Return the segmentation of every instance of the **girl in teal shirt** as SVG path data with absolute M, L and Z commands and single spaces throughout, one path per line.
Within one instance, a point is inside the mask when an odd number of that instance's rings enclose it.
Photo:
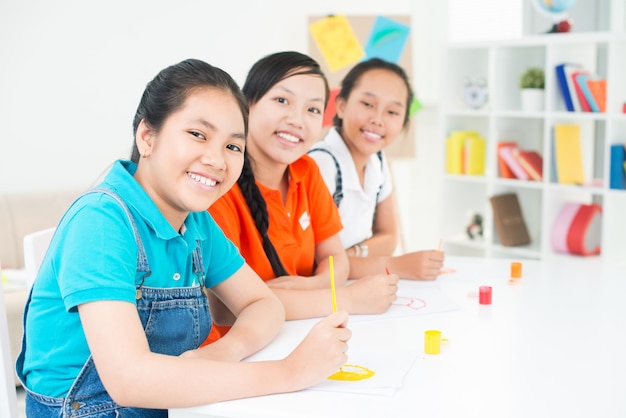
M 24 315 L 25 334 L 16 370 L 26 390 L 26 416 L 114 416 L 167 417 L 167 408 L 191 406 L 229 399 L 299 390 L 319 382 L 345 364 L 349 330 L 345 328 L 347 313 L 339 312 L 321 320 L 294 352 L 281 361 L 250 363 L 240 361 L 271 342 L 285 320 L 282 305 L 226 238 L 205 210 L 232 186 L 241 173 L 247 128 L 247 104 L 238 87 L 226 73 L 199 60 L 187 60 L 162 70 L 146 87 L 133 122 L 135 138 L 131 161 L 117 161 L 100 185 L 77 199 L 60 222 L 29 296 Z M 237 317 L 227 337 L 197 350 L 210 331 L 212 318 L 216 323 L 232 316 L 218 307 L 210 311 L 206 293 L 211 292 Z

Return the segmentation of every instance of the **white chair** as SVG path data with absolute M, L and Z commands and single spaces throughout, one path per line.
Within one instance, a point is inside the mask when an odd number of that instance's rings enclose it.
M 29 289 L 34 281 L 40 266 L 42 262 L 55 231 L 56 227 L 41 230 L 24 236 L 24 268 L 25 268 L 27 284 Z
M 6 314 L 6 309 L 4 299 L 4 292 L 1 284 L 0 287 L 0 373 L 0 417 L 18 417 L 18 410 L 12 358 L 10 340 L 9 342 L 8 324 Z

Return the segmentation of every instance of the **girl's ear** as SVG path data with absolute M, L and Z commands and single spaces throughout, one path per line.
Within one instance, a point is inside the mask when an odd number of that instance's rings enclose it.
M 154 143 L 154 131 L 147 123 L 143 118 L 139 124 L 136 131 L 135 139 L 138 151 L 141 157 L 144 158 L 148 157 L 151 154 Z
M 344 118 L 344 114 L 346 105 L 346 101 L 341 97 L 337 96 L 336 99 L 336 113 L 338 117 L 339 118 L 343 120 Z

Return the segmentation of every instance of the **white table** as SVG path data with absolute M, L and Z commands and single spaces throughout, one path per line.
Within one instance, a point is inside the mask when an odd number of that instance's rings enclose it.
M 626 264 L 606 264 L 597 258 L 569 258 L 547 261 L 523 261 L 523 278 L 516 284 L 509 283 L 509 263 L 516 260 L 448 257 L 446 265 L 457 269 L 457 273 L 443 276 L 430 283 L 402 281 L 401 286 L 437 286 L 457 304 L 459 309 L 441 313 L 350 324 L 353 334 L 350 344 L 350 352 L 372 347 L 383 348 L 391 356 L 399 349 L 415 350 L 417 357 L 399 390 L 392 396 L 363 395 L 306 390 L 295 393 L 259 397 L 170 411 L 170 418 L 197 417 L 440 417 L 626 417 Z M 312 321 L 288 321 L 274 344 L 291 347 L 310 328 Z M 428 329 L 439 329 L 447 340 L 440 355 L 425 355 L 423 349 L 424 332 Z M 493 299 L 491 306 L 479 305 L 477 295 L 479 285 L 492 285 Z

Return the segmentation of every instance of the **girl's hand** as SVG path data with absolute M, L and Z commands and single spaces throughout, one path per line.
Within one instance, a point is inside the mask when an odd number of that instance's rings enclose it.
M 396 272 L 402 277 L 406 279 L 423 280 L 434 280 L 441 272 L 445 258 L 443 252 L 432 250 L 425 251 L 413 252 L 392 258 L 390 265 L 391 270 Z
M 309 332 L 302 342 L 285 359 L 291 374 L 295 379 L 298 387 L 305 388 L 314 385 L 324 380 L 329 376 L 339 370 L 347 361 L 348 342 L 351 337 L 351 332 L 347 327 L 348 314 L 344 311 L 338 311 L 321 320 Z
M 366 276 L 347 285 L 337 289 L 338 301 L 339 306 L 342 307 L 342 303 L 346 303 L 350 313 L 357 314 L 368 314 L 383 313 L 387 311 L 391 305 L 397 298 L 398 283 L 400 278 L 397 274 L 378 274 L 376 275 Z

